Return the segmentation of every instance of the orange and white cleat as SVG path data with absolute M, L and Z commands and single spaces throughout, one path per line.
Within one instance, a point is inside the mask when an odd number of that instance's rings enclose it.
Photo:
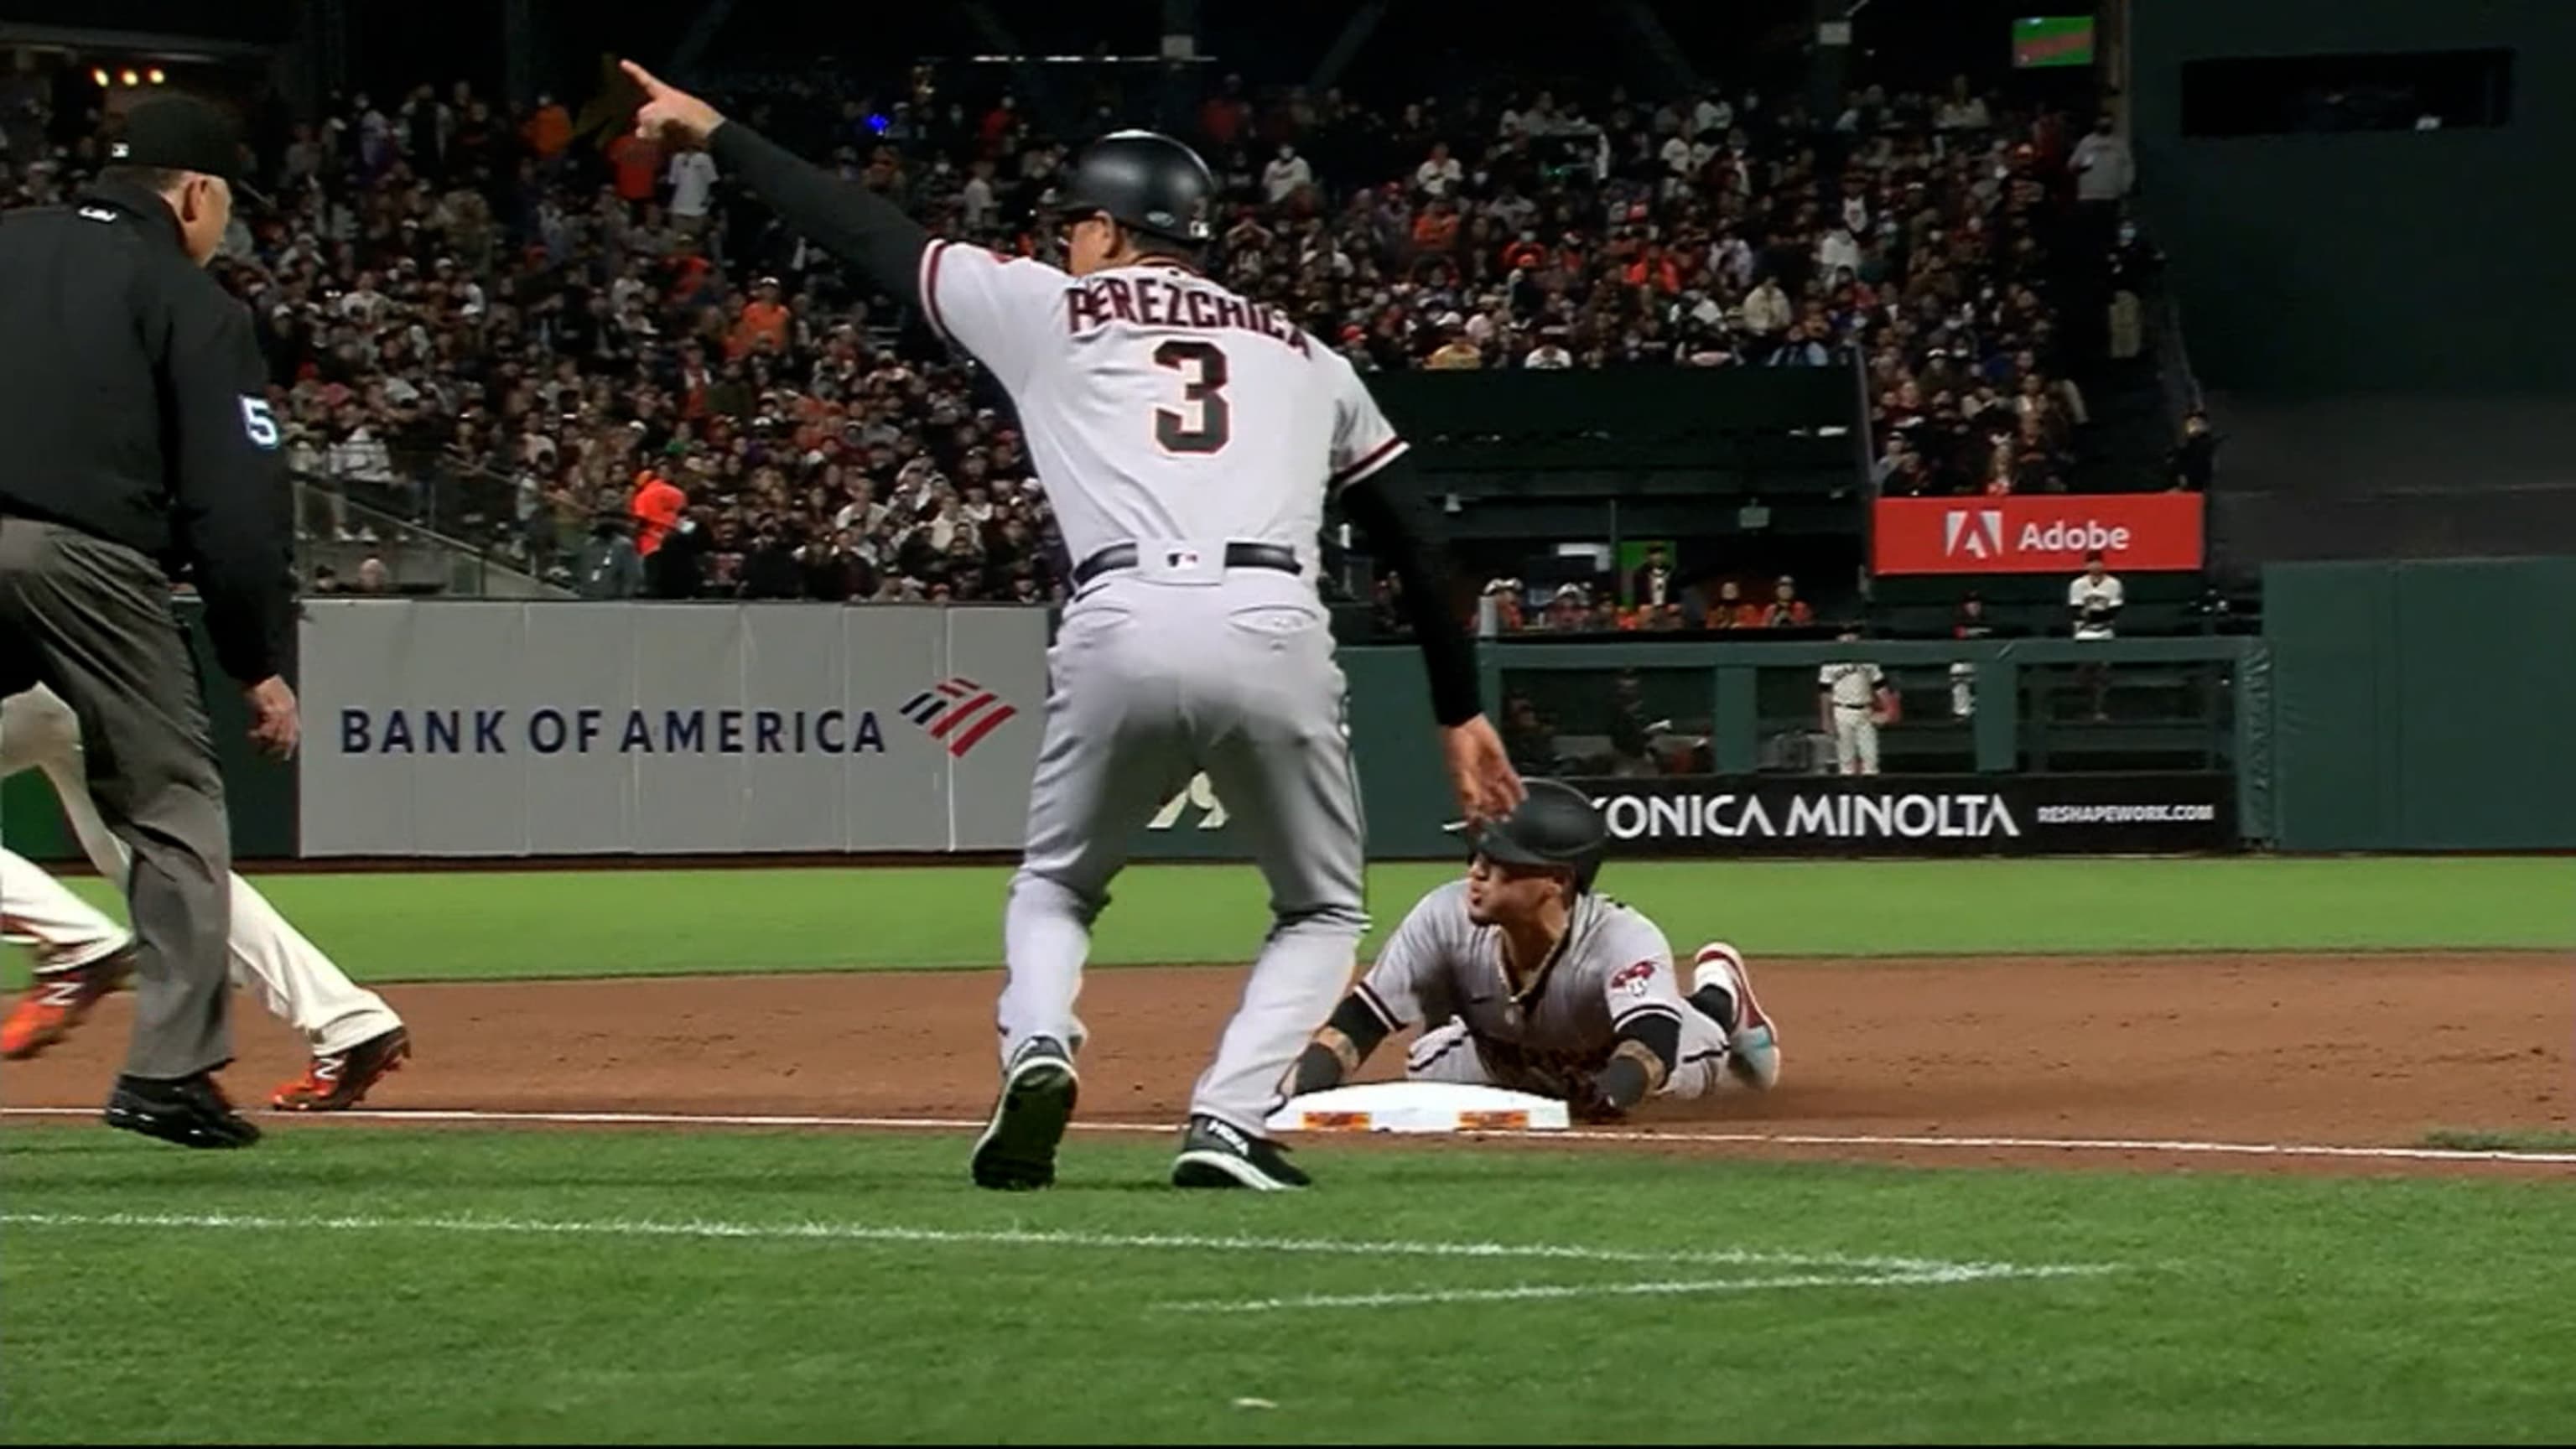
M 134 969 L 134 950 L 130 946 L 84 966 L 39 972 L 29 990 L 20 998 L 0 1027 L 0 1060 L 29 1060 L 67 1037 L 98 1002 L 124 985 Z
M 322 1112 L 346 1110 L 357 1106 L 382 1078 L 397 1070 L 413 1051 L 407 1029 L 398 1026 L 345 1050 L 316 1056 L 302 1077 L 279 1088 L 270 1098 L 270 1106 L 278 1111 Z
M 1726 1066 L 1745 1086 L 1765 1091 L 1777 1084 L 1781 1067 L 1778 1037 L 1771 1021 L 1754 996 L 1748 970 L 1739 951 L 1724 942 L 1710 942 L 1697 953 L 1693 978 L 1693 993 L 1714 987 L 1728 994 L 1734 1003 L 1734 1024 L 1731 1031 Z

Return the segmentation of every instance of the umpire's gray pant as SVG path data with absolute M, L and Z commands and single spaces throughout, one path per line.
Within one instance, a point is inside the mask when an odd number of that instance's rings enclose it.
M 130 548 L 52 524 L 0 516 L 0 695 L 45 682 L 68 703 L 79 720 L 91 793 L 110 831 L 133 852 L 128 897 L 137 945 L 137 1010 L 125 1073 L 145 1079 L 177 1079 L 220 1067 L 232 1056 L 228 1023 L 229 843 L 223 792 L 195 670 L 170 602 L 171 584 L 153 560 Z

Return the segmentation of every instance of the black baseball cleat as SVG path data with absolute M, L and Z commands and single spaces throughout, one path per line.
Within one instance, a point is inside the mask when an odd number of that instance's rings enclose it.
M 1054 1183 L 1056 1154 L 1077 1103 L 1079 1082 L 1071 1057 L 1061 1042 L 1043 1035 L 1026 1041 L 1009 1063 L 991 1120 L 976 1144 L 970 1163 L 973 1180 L 980 1187 L 999 1190 L 1030 1190 L 1050 1187 Z
M 1246 1133 L 1225 1122 L 1206 1115 L 1192 1116 L 1172 1176 L 1173 1186 L 1187 1188 L 1239 1188 L 1266 1191 L 1294 1190 L 1312 1185 L 1310 1176 L 1286 1162 L 1287 1149 L 1274 1141 Z
M 260 1129 L 236 1113 L 209 1072 L 201 1072 L 189 1077 L 167 1081 L 120 1075 L 102 1118 L 110 1126 L 193 1148 L 243 1148 L 260 1141 Z

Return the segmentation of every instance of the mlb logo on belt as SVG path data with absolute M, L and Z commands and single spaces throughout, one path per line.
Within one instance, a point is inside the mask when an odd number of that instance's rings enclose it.
M 953 676 L 920 693 L 902 706 L 901 712 L 942 744 L 953 757 L 961 759 L 999 726 L 1017 714 L 1016 708 L 971 680 Z

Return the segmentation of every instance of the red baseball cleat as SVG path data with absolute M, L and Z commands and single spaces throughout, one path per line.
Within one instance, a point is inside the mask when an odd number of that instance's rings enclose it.
M 269 1105 L 278 1111 L 321 1112 L 344 1110 L 357 1106 L 382 1078 L 396 1070 L 412 1053 L 407 1028 L 397 1027 L 343 1051 L 315 1056 L 304 1076 L 277 1089 Z
M 121 987 L 133 972 L 134 950 L 129 947 L 88 965 L 40 973 L 0 1026 L 0 1059 L 15 1061 L 33 1058 L 68 1036 L 98 1002 Z

